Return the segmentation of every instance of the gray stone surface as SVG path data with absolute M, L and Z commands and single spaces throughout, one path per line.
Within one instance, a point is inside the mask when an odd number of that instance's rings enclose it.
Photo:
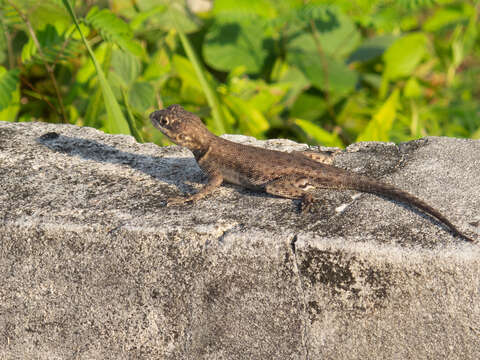
M 221 187 L 215 195 L 192 205 L 164 208 L 164 199 L 179 193 L 195 191 L 205 180 L 188 150 L 137 143 L 130 137 L 107 135 L 94 129 L 38 123 L 0 123 L 0 359 L 434 359 L 480 359 L 480 246 L 454 238 L 437 222 L 403 205 L 373 195 L 350 192 L 319 191 L 322 202 L 317 214 L 300 215 L 295 211 L 298 203 L 229 186 Z M 404 144 L 363 143 L 353 145 L 336 157 L 336 165 L 384 179 L 419 196 L 444 212 L 459 228 L 474 237 L 480 237 L 480 141 L 439 138 L 428 138 Z M 307 148 L 285 140 L 258 142 L 246 137 L 232 137 L 238 141 L 287 150 Z

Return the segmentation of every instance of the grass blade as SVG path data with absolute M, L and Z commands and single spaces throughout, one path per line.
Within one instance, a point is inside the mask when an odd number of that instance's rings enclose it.
M 193 66 L 208 103 L 212 110 L 213 122 L 215 126 L 215 130 L 218 134 L 222 134 L 226 133 L 226 129 L 224 123 L 221 109 L 220 104 L 218 97 L 208 81 L 204 73 L 204 70 L 189 41 L 185 34 L 179 26 L 176 26 L 176 29 L 179 35 L 181 42 L 186 54 Z
M 107 112 L 107 118 L 106 129 L 108 133 L 126 134 L 131 135 L 130 129 L 117 101 L 116 100 L 112 90 L 107 81 L 105 75 L 92 50 L 82 32 L 77 20 L 76 16 L 70 3 L 68 0 L 62 0 L 64 5 L 72 18 L 81 37 L 86 47 L 95 67 L 98 79 L 102 92 Z

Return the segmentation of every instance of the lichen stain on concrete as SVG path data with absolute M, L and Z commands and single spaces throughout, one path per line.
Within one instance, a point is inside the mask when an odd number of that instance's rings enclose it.
M 360 259 L 337 250 L 332 251 L 309 248 L 308 251 L 302 252 L 298 257 L 299 262 L 298 267 L 301 277 L 313 291 L 310 295 L 310 299 L 307 303 L 311 320 L 315 321 L 316 315 L 321 313 L 327 305 L 329 310 L 335 309 L 353 311 L 352 316 L 360 316 L 374 309 L 382 308 L 389 295 L 389 289 L 391 285 L 391 274 L 388 268 L 384 269 L 378 269 Z M 315 299 L 325 292 L 335 300 L 326 304 L 322 304 Z

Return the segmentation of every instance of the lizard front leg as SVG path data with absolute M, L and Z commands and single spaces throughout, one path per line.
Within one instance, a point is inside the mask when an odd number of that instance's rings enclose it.
M 197 192 L 197 193 L 187 197 L 183 197 L 169 198 L 167 201 L 167 206 L 176 205 L 182 204 L 186 202 L 194 202 L 201 199 L 210 194 L 217 188 L 221 185 L 223 181 L 223 177 L 220 171 L 216 168 L 207 164 L 198 163 L 200 164 L 202 169 L 207 173 L 208 177 L 208 181 L 206 185 Z
M 276 179 L 266 184 L 265 191 L 270 194 L 282 197 L 293 199 L 301 199 L 301 212 L 313 211 L 314 199 L 313 197 L 307 190 L 314 187 L 309 181 L 308 178 L 304 177 L 287 176 L 282 178 Z

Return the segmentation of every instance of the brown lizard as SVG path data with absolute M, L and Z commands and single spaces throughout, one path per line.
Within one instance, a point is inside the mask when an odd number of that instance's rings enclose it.
M 165 109 L 153 112 L 150 116 L 152 124 L 172 141 L 191 150 L 199 166 L 208 175 L 208 182 L 199 192 L 187 197 L 168 199 L 167 205 L 180 204 L 191 201 L 196 201 L 211 193 L 225 181 L 251 189 L 263 191 L 273 195 L 294 199 L 301 199 L 301 211 L 311 210 L 315 199 L 308 190 L 313 188 L 348 189 L 381 195 L 414 206 L 444 223 L 455 235 L 470 241 L 475 241 L 460 231 L 441 213 L 420 199 L 392 185 L 330 165 L 331 157 L 315 156 L 311 153 L 293 152 L 289 153 L 265 149 L 232 142 L 212 134 L 195 114 L 188 112 L 179 105 L 172 105 Z

